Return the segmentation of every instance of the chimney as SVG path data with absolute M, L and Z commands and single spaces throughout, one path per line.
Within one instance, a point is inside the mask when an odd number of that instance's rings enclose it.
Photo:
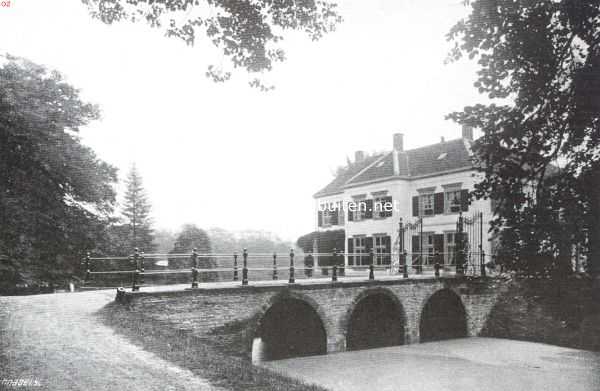
M 462 125 L 462 138 L 471 141 L 473 141 L 473 127 L 468 125 Z
M 397 151 L 402 152 L 403 150 L 403 133 L 395 133 L 393 136 L 393 149 Z
M 359 150 L 355 152 L 355 162 L 357 163 L 363 160 L 364 158 L 364 151 Z

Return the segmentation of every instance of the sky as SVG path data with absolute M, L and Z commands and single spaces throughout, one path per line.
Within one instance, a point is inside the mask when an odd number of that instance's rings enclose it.
M 370 152 L 392 149 L 392 133 L 403 132 L 406 150 L 461 136 L 460 126 L 444 118 L 446 114 L 482 100 L 473 86 L 477 65 L 466 60 L 444 65 L 450 46 L 445 36 L 451 26 L 468 13 L 461 0 L 338 0 L 343 22 L 334 32 L 315 42 L 298 33 L 288 34 L 283 43 L 288 58 L 265 77 L 276 89 L 266 93 L 248 86 L 248 76 L 237 72 L 228 83 L 215 83 L 205 76 L 207 65 L 223 63 L 223 56 L 204 40 L 192 48 L 142 24 L 126 23 L 108 26 L 91 18 L 81 1 L 11 0 L 10 7 L 0 7 L 0 52 L 21 56 L 61 72 L 71 84 L 80 89 L 83 99 L 100 105 L 103 118 L 81 129 L 81 141 L 95 150 L 98 157 L 116 166 L 122 181 L 133 163 L 140 170 L 151 205 L 155 227 L 174 231 L 187 222 L 203 228 L 218 227 L 230 230 L 252 229 L 270 231 L 289 241 L 316 229 L 313 194 L 332 180 L 334 171 L 358 150 Z

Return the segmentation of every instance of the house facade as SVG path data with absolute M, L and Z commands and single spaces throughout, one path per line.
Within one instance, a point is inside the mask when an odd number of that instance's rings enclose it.
M 392 151 L 366 156 L 360 151 L 356 152 L 354 161 L 339 172 L 334 180 L 314 195 L 316 208 L 315 217 L 319 232 L 343 229 L 345 233 L 345 263 L 347 267 L 364 266 L 371 263 L 370 252 L 374 253 L 374 265 L 386 265 L 397 261 L 397 254 L 406 251 L 409 255 L 406 263 L 430 265 L 437 260 L 447 265 L 454 265 L 457 224 L 460 216 L 471 258 L 476 259 L 479 253 L 492 254 L 492 241 L 488 231 L 492 215 L 491 200 L 475 200 L 469 203 L 468 194 L 480 178 L 472 163 L 471 144 L 473 140 L 473 130 L 463 126 L 461 138 L 410 150 L 403 150 L 403 134 L 394 134 Z

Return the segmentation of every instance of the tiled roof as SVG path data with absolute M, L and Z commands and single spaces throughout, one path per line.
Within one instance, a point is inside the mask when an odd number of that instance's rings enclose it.
M 343 191 L 343 186 L 351 179 L 384 155 L 381 154 L 376 154 L 376 155 L 364 157 L 363 161 L 352 163 L 340 171 L 334 180 L 314 195 L 315 199 L 317 197 L 339 193 Z
M 390 152 L 370 157 L 359 163 L 355 163 L 335 178 L 330 184 L 313 196 L 318 197 L 342 192 L 345 187 L 386 178 L 399 177 L 408 179 L 450 171 L 462 168 L 472 167 L 471 157 L 468 148 L 467 141 L 461 138 L 397 153 L 398 159 L 398 174 L 394 176 L 394 153 Z

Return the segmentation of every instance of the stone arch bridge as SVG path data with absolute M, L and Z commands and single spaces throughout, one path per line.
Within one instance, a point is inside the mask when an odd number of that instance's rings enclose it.
M 159 292 L 128 292 L 119 298 L 121 302 L 137 312 L 148 314 L 163 322 L 167 322 L 192 333 L 209 335 L 212 330 L 235 324 L 242 325 L 243 351 L 266 360 L 343 351 L 423 342 L 435 340 L 479 335 L 494 304 L 503 289 L 503 284 L 494 279 L 448 277 L 442 278 L 404 279 L 376 281 L 316 282 L 297 284 L 272 284 L 251 286 L 206 284 L 201 288 Z

